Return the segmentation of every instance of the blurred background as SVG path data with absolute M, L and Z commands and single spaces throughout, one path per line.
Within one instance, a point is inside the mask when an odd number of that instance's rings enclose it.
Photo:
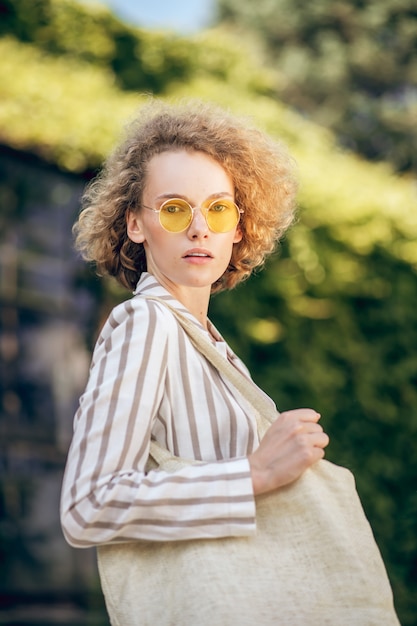
M 166 99 L 193 96 L 213 101 L 252 119 L 273 136 L 288 144 L 298 163 L 300 179 L 299 218 L 264 271 L 230 293 L 217 295 L 212 302 L 210 316 L 281 410 L 309 405 L 321 412 L 323 425 L 332 438 L 326 457 L 353 470 L 362 501 L 387 567 L 402 626 L 417 625 L 417 8 L 414 0 L 256 0 L 144 1 L 0 0 L 0 625 L 108 625 L 98 581 L 94 550 L 74 550 L 64 543 L 59 524 L 59 491 L 77 403 L 86 381 L 92 347 L 103 320 L 113 305 L 130 296 L 110 281 L 100 279 L 73 252 L 71 230 L 84 186 L 95 174 L 125 125 L 151 93 Z

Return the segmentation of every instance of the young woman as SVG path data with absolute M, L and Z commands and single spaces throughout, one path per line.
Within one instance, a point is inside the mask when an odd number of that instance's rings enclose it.
M 390 602 L 390 590 L 379 556 L 369 556 L 364 545 L 373 543 L 367 527 L 361 549 L 347 548 L 354 525 L 350 502 L 342 499 L 341 509 L 351 516 L 347 522 L 340 559 L 326 550 L 327 518 L 315 525 L 309 508 L 307 530 L 299 531 L 299 515 L 286 520 L 299 547 L 315 542 L 315 556 L 299 568 L 290 552 L 288 568 L 295 567 L 294 596 L 284 598 L 290 613 L 283 617 L 282 596 L 274 584 L 265 591 L 262 562 L 255 567 L 247 587 L 220 567 L 204 579 L 205 556 L 196 571 L 198 615 L 185 609 L 187 588 L 179 599 L 174 590 L 184 586 L 183 575 L 164 558 L 157 574 L 152 574 L 149 565 L 162 544 L 175 546 L 177 557 L 188 546 L 222 545 L 231 538 L 254 538 L 261 504 L 256 495 L 278 493 L 321 459 L 329 440 L 319 423 L 319 413 L 306 407 L 281 413 L 260 441 L 255 411 L 235 385 L 201 353 L 177 319 L 177 313 L 228 362 L 253 386 L 248 372 L 207 317 L 210 293 L 235 286 L 263 263 L 293 219 L 296 188 L 293 164 L 285 149 L 247 123 L 215 107 L 199 102 L 174 106 L 152 101 L 139 115 L 97 179 L 89 186 L 76 228 L 77 245 L 86 259 L 95 263 L 99 273 L 113 276 L 135 295 L 114 309 L 102 330 L 95 347 L 88 383 L 80 402 L 62 490 L 61 517 L 65 538 L 74 547 L 110 546 L 112 563 L 116 563 L 117 590 L 109 603 L 117 609 L 111 623 L 126 626 L 157 623 L 190 626 L 194 624 L 287 624 L 296 625 L 333 623 L 363 625 L 397 624 Z M 173 471 L 148 465 L 152 441 L 177 457 L 197 462 L 179 466 Z M 346 573 L 345 556 L 362 554 L 366 564 Z M 367 584 L 375 578 L 383 608 L 374 609 Z M 338 614 L 329 613 L 326 593 L 331 584 L 336 590 Z M 346 593 L 355 579 L 361 596 L 358 602 Z M 148 566 L 136 564 L 135 557 L 146 552 L 150 559 Z M 150 580 L 158 590 L 151 596 L 140 588 Z M 329 558 L 336 558 L 337 575 L 326 569 Z M 251 614 L 255 599 L 265 607 L 259 620 L 257 609 Z M 167 575 L 174 592 L 162 588 L 162 575 Z M 316 564 L 323 565 L 324 580 L 316 579 Z M 138 596 L 139 608 L 123 612 Z M 214 589 L 215 604 L 206 592 L 209 585 Z M 260 392 L 269 411 L 274 404 Z M 143 608 L 147 600 L 159 613 Z M 286 569 L 280 572 L 282 582 L 290 576 Z M 141 574 L 143 583 L 137 583 L 133 573 Z M 237 601 L 233 590 L 243 586 Z M 335 535 L 343 533 L 337 519 Z M 347 587 L 343 576 L 351 576 Z M 335 490 L 329 500 L 338 499 Z
M 292 161 L 283 147 L 221 110 L 201 103 L 173 107 L 152 101 L 130 128 L 127 139 L 108 160 L 103 172 L 85 194 L 84 207 L 76 226 L 77 244 L 87 259 L 96 263 L 99 272 L 113 275 L 136 295 L 114 309 L 101 333 L 94 353 L 89 380 L 75 419 L 75 431 L 66 469 L 62 499 L 62 525 L 69 544 L 80 547 L 120 541 L 202 538 L 252 534 L 257 526 L 254 496 L 294 481 L 308 467 L 323 456 L 328 438 L 318 423 L 319 415 L 312 409 L 299 409 L 283 413 L 259 446 L 255 419 L 236 392 L 191 344 L 166 306 L 142 296 L 156 295 L 188 316 L 238 369 L 245 369 L 207 318 L 210 293 L 234 286 L 260 265 L 292 220 L 296 188 Z M 207 462 L 161 478 L 160 471 L 145 472 L 152 438 L 178 456 Z

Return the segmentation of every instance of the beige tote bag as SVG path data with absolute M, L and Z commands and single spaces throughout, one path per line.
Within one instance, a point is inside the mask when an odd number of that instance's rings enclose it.
M 309 469 L 293 484 L 256 498 L 257 533 L 253 537 L 163 542 L 139 541 L 130 543 L 102 545 L 98 549 L 99 573 L 112 626 L 398 626 L 390 585 L 382 559 L 357 494 L 352 473 L 323 459 Z M 172 309 L 193 342 L 220 371 L 229 377 L 243 396 L 252 403 L 258 416 L 258 426 L 261 436 L 277 416 L 260 391 L 223 358 L 196 326 Z M 152 442 L 150 455 L 161 468 L 171 472 L 187 463 Z

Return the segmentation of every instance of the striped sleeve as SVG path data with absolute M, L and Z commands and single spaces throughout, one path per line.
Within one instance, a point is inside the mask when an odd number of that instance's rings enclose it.
M 151 436 L 159 408 L 166 399 L 166 376 L 170 346 L 173 341 L 178 341 L 178 326 L 172 316 L 142 302 L 132 300 L 116 308 L 105 325 L 94 352 L 89 380 L 74 421 L 74 434 L 66 466 L 61 499 L 61 523 L 67 542 L 76 547 L 88 547 L 102 543 L 129 541 L 141 539 L 162 541 L 249 535 L 255 531 L 255 506 L 249 464 L 245 456 L 187 466 L 172 473 L 156 470 L 145 473 Z

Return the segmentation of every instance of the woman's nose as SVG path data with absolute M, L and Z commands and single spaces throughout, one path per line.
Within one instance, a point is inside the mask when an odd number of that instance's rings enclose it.
M 195 208 L 193 212 L 193 217 L 189 227 L 188 228 L 188 235 L 192 238 L 194 238 L 207 235 L 209 230 L 205 216 L 200 208 Z

